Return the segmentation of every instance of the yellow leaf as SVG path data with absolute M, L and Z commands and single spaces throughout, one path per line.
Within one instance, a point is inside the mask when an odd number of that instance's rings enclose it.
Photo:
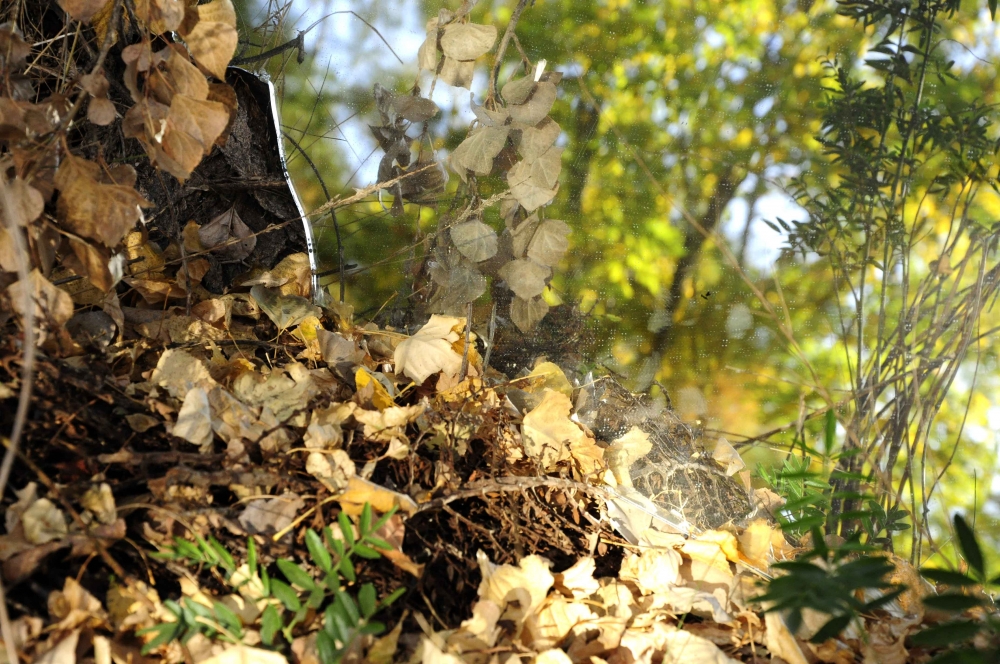
M 373 394 L 371 398 L 372 404 L 381 411 L 394 405 L 394 401 L 387 389 L 364 368 L 358 368 L 355 375 L 355 380 L 358 391 L 360 391 L 371 385 L 373 390 Z

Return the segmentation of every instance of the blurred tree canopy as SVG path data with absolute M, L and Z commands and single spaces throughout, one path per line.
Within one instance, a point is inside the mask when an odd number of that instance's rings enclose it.
M 886 75 L 873 65 L 885 25 L 860 23 L 840 12 L 865 3 L 741 0 L 722 4 L 704 1 L 541 0 L 526 9 L 516 28 L 517 46 L 532 63 L 542 60 L 565 74 L 552 115 L 564 131 L 560 192 L 545 216 L 565 220 L 572 226 L 571 249 L 551 283 L 550 301 L 575 304 L 593 316 L 602 344 L 592 362 L 626 374 L 638 388 L 661 382 L 684 417 L 697 418 L 735 441 L 772 433 L 748 456 L 765 459 L 798 436 L 814 446 L 822 433 L 824 407 L 849 400 L 858 363 L 855 296 L 839 277 L 836 264 L 811 250 L 793 251 L 777 218 L 811 219 L 799 205 L 823 190 L 845 185 L 845 170 L 820 143 L 832 91 L 842 91 L 831 62 L 869 87 L 885 85 Z M 399 52 L 400 66 L 386 45 L 355 17 L 343 13 L 327 20 L 352 24 L 359 48 L 327 62 L 309 58 L 299 67 L 285 55 L 267 61 L 269 71 L 283 70 L 284 103 L 292 170 L 309 208 L 326 201 L 316 175 L 322 175 L 331 194 L 349 190 L 354 172 L 375 144 L 360 140 L 374 114 L 370 80 L 340 82 L 338 73 L 365 64 L 382 85 L 404 92 L 418 82 L 414 52 Z M 1000 325 L 1000 312 L 987 307 L 968 357 L 960 368 L 918 454 L 944 469 L 959 439 L 963 447 L 937 489 L 941 505 L 972 508 L 972 499 L 992 517 L 1000 516 L 992 487 L 1000 410 L 994 403 L 998 380 L 996 343 L 987 333 Z M 347 258 L 364 270 L 347 278 L 347 295 L 359 313 L 373 314 L 394 297 L 402 299 L 421 237 L 437 224 L 433 208 L 408 205 L 404 217 L 389 217 L 378 203 L 369 202 L 338 214 Z M 933 34 L 934 53 L 947 74 L 927 79 L 921 103 L 942 112 L 995 98 L 997 34 L 984 2 L 964 5 Z M 986 227 L 998 221 L 1000 195 L 985 185 L 965 199 L 952 181 L 940 192 L 927 173 L 915 177 L 904 197 L 902 224 L 925 234 L 910 247 L 913 271 L 898 275 L 897 285 L 940 268 L 935 239 L 947 238 L 959 203 L 964 216 Z M 423 31 L 422 21 L 455 4 L 428 0 L 422 3 L 357 2 L 350 9 L 380 29 Z M 457 146 L 467 133 L 468 93 L 438 90 L 435 99 L 453 102 L 430 128 L 439 159 Z M 472 9 L 472 20 L 505 29 L 516 2 L 480 2 Z M 269 38 L 280 41 L 296 34 L 281 9 L 273 7 Z M 318 220 L 327 268 L 336 266 L 334 234 L 327 220 Z M 871 297 L 862 304 L 863 325 L 874 325 L 886 305 Z M 520 64 L 512 48 L 499 77 L 504 82 Z M 477 104 L 485 97 L 485 79 L 478 76 L 472 87 Z M 246 5 L 241 13 L 248 24 L 259 24 L 259 11 Z M 859 268 L 874 279 L 883 267 L 872 263 Z M 460 183 L 452 176 L 442 204 Z M 984 175 L 996 179 L 998 167 L 992 162 Z M 246 53 L 268 49 L 263 39 Z M 888 308 L 908 305 L 904 294 Z M 403 27 L 411 13 L 421 24 Z M 846 436 L 844 413 L 837 437 Z M 299 146 L 313 163 L 296 154 Z

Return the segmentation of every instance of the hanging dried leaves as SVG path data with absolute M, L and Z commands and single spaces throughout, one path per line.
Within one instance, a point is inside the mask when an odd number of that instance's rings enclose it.
M 57 208 L 59 219 L 70 230 L 83 237 L 97 241 L 108 247 L 116 246 L 134 226 L 141 216 L 141 208 L 150 205 L 132 186 L 102 183 L 106 178 L 99 164 L 71 155 L 67 155 L 55 176 L 54 184 L 60 192 Z
M 213 0 L 207 4 L 197 5 L 188 5 L 183 21 L 178 28 L 196 62 L 218 79 L 224 80 L 226 67 L 234 55 L 238 41 L 238 35 L 236 29 L 236 15 L 231 0 Z
M 551 274 L 551 268 L 541 265 L 530 259 L 516 259 L 499 269 L 499 276 L 505 280 L 512 291 L 520 298 L 529 300 L 541 294 L 545 287 L 546 281 Z
M 498 240 L 496 232 L 490 227 L 477 219 L 452 226 L 450 230 L 451 238 L 456 247 L 465 257 L 474 262 L 484 261 L 494 256 L 497 252 Z
M 476 60 L 491 49 L 496 40 L 497 32 L 495 26 L 469 23 L 455 22 L 455 14 L 443 8 L 437 17 L 430 20 L 426 26 L 426 38 L 418 52 L 418 67 L 435 72 L 440 80 L 449 85 L 468 88 L 471 84 Z

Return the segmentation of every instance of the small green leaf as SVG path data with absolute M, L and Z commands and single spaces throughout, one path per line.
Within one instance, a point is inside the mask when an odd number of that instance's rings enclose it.
M 265 597 L 270 597 L 272 593 L 271 588 L 271 580 L 270 576 L 265 567 L 260 567 L 260 576 L 262 583 L 263 592 Z
M 385 608 L 389 606 L 405 593 L 406 589 L 405 587 L 398 588 L 385 598 L 379 603 L 379 608 Z
M 358 543 L 354 547 L 354 553 L 363 558 L 372 560 L 381 558 L 381 554 L 374 549 L 366 545 Z
M 331 603 L 326 610 L 324 616 L 325 631 L 343 644 L 347 643 L 350 633 L 351 627 L 345 614 L 342 606 L 336 603 Z
M 963 620 L 944 623 L 921 631 L 911 636 L 911 642 L 917 645 L 932 647 L 937 647 L 960 643 L 970 640 L 979 632 L 980 626 L 972 621 Z
M 221 602 L 215 601 L 213 607 L 217 621 L 238 637 L 242 636 L 243 626 L 242 620 L 228 607 Z
M 338 515 L 338 522 L 343 538 L 343 539 L 348 549 L 354 547 L 355 541 L 353 527 L 348 516 L 345 512 L 341 511 Z
M 204 562 L 202 553 L 195 544 L 191 542 L 175 536 L 174 541 L 174 547 L 179 555 L 195 562 Z
M 262 642 L 266 645 L 272 646 L 274 642 L 274 638 L 282 626 L 281 617 L 278 611 L 273 604 L 268 604 L 261 616 L 261 627 L 260 634 Z
M 377 603 L 377 595 L 374 585 L 370 583 L 366 583 L 361 586 L 358 595 L 358 603 L 363 617 L 367 619 L 373 616 L 376 612 L 378 608 Z
M 375 522 L 371 529 L 372 532 L 376 531 L 383 527 L 388 521 L 398 510 L 398 506 L 394 505 Z
M 332 529 L 329 527 L 324 527 L 323 532 L 323 536 L 328 548 L 333 550 L 337 553 L 338 557 L 343 557 L 345 552 L 345 548 L 342 540 L 340 540 L 334 537 Z
M 182 626 L 180 622 L 166 622 L 147 628 L 142 629 L 137 632 L 140 636 L 144 636 L 148 634 L 155 634 L 156 636 L 144 645 L 140 651 L 142 655 L 146 655 L 160 646 L 170 642 L 179 636 Z
M 257 557 L 256 546 L 253 537 L 249 536 L 247 540 L 247 563 L 249 570 L 249 576 L 252 577 L 257 574 Z
M 306 532 L 305 540 L 312 559 L 316 566 L 324 572 L 329 572 L 332 568 L 332 559 L 330 554 L 324 546 L 321 537 L 314 530 L 310 529 Z
M 837 426 L 836 414 L 832 408 L 826 411 L 824 431 L 824 444 L 825 452 L 828 456 L 832 450 L 836 441 L 836 424 Z
M 928 607 L 951 612 L 961 612 L 984 604 L 984 600 L 971 596 L 954 593 L 948 593 L 935 596 L 931 596 L 923 598 L 923 604 Z
M 220 562 L 217 554 L 207 541 L 196 533 L 194 536 L 198 547 L 201 553 L 202 559 L 206 562 L 212 565 L 216 565 Z
M 978 573 L 979 578 L 986 579 L 984 559 L 981 550 L 973 532 L 964 519 L 960 514 L 955 514 L 953 521 L 955 529 L 964 558 L 972 569 Z
M 370 503 L 365 502 L 359 520 L 359 524 L 358 528 L 362 538 L 366 537 L 371 531 L 372 509 Z
M 991 17 L 991 21 L 996 19 L 996 15 L 998 0 L 988 0 L 988 5 Z
M 343 591 L 336 591 L 335 602 L 343 608 L 345 614 L 348 619 L 351 626 L 355 626 L 361 622 L 361 616 L 358 607 L 351 595 Z
M 310 591 L 316 588 L 316 583 L 308 573 L 298 565 L 286 559 L 278 559 L 276 563 L 279 569 L 289 582 L 305 590 Z
M 360 627 L 358 631 L 363 634 L 370 634 L 376 636 L 381 634 L 387 629 L 384 623 L 377 621 L 371 621 Z
M 316 645 L 319 656 L 319 661 L 325 664 L 332 664 L 340 661 L 340 651 L 337 647 L 334 641 L 334 637 L 326 631 L 317 632 Z
M 391 544 L 384 540 L 380 538 L 373 536 L 368 536 L 366 539 L 367 544 L 378 549 L 386 550 L 391 551 L 393 548 Z
M 344 557 L 338 562 L 338 567 L 343 578 L 350 582 L 354 582 L 356 579 L 354 568 L 350 558 Z
M 231 572 L 236 568 L 235 562 L 232 556 L 216 538 L 210 536 L 209 541 L 209 545 L 214 552 L 223 568 Z
M 960 587 L 977 585 L 977 581 L 965 574 L 953 571 L 941 569 L 928 568 L 920 570 L 921 575 L 937 583 L 942 583 L 951 586 Z
M 324 589 L 318 585 L 309 595 L 306 600 L 306 607 L 313 609 L 317 609 L 321 606 L 326 595 Z
M 273 596 L 279 600 L 286 608 L 292 611 L 298 611 L 301 607 L 301 603 L 295 591 L 287 584 L 277 579 L 271 580 L 271 589 Z
M 828 639 L 833 638 L 840 634 L 848 625 L 852 617 L 850 614 L 835 617 L 826 622 L 823 626 L 809 641 L 813 643 L 823 643 Z

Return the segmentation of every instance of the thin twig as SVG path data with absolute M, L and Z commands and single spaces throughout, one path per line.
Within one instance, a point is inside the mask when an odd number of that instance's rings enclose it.
M 29 251 L 21 231 L 20 215 L 19 210 L 12 200 L 5 179 L 0 175 L 0 211 L 6 223 L 8 234 L 12 239 L 15 246 L 15 257 L 19 279 L 24 286 L 21 304 L 24 333 L 22 352 L 22 369 L 20 393 L 13 427 L 0 469 L 0 500 L 4 494 L 25 425 L 31 396 L 36 352 L 35 327 L 35 302 L 33 301 L 28 261 Z M 7 605 L 4 586 L 0 577 L 0 633 L 4 639 L 8 661 L 15 664 L 19 661 L 14 642 L 14 635 L 7 611 Z
M 339 224 L 336 215 L 335 209 L 331 209 L 330 214 L 334 229 L 337 243 L 338 257 L 338 267 L 340 279 L 340 302 L 343 303 L 345 299 L 345 289 L 346 273 L 344 251 Z M 327 185 L 319 170 L 309 155 L 305 152 L 300 144 L 286 132 L 281 132 L 292 144 L 304 158 L 312 170 L 320 184 L 328 203 L 330 202 L 331 198 Z
M 519 0 L 519 1 L 512 14 L 495 56 L 492 70 L 490 74 L 488 96 L 489 99 L 495 99 L 497 92 L 497 84 L 499 73 L 502 63 L 506 51 L 522 12 L 531 0 Z

